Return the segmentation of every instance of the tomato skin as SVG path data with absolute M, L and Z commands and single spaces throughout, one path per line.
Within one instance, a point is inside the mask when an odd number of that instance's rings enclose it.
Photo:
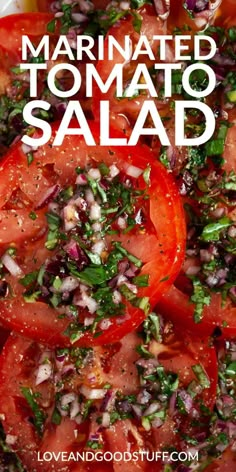
M 158 303 L 157 307 L 161 314 L 171 320 L 177 326 L 181 323 L 182 327 L 192 333 L 200 335 L 205 335 L 209 336 L 214 335 L 214 331 L 217 327 L 221 329 L 222 337 L 231 339 L 235 338 L 236 332 L 236 308 L 231 305 L 229 300 L 224 308 L 221 307 L 222 299 L 220 294 L 212 294 L 212 300 L 209 306 L 205 306 L 203 310 L 203 317 L 201 323 L 195 323 L 193 318 L 194 312 L 194 304 L 190 302 L 189 297 L 173 285 L 161 298 Z M 224 322 L 228 325 L 226 327 Z
M 102 161 L 108 164 L 115 163 L 122 169 L 128 162 L 144 169 L 151 163 L 151 183 L 149 188 L 150 198 L 150 218 L 157 234 L 147 233 L 145 237 L 141 234 L 126 236 L 121 235 L 119 239 L 124 247 L 145 262 L 140 274 L 150 274 L 148 288 L 140 288 L 139 295 L 150 297 L 150 302 L 153 307 L 161 295 L 170 285 L 178 274 L 184 255 L 185 225 L 181 203 L 177 189 L 172 178 L 161 164 L 153 160 L 153 154 L 145 147 L 90 147 L 86 145 L 81 137 L 73 136 L 66 136 L 63 145 L 58 148 L 51 148 L 50 143 L 39 148 L 36 153 L 33 165 L 28 167 L 26 163 L 26 156 L 22 153 L 21 145 L 17 145 L 7 157 L 3 165 L 5 174 L 8 167 L 13 165 L 14 159 L 16 166 L 14 189 L 20 187 L 22 191 L 32 203 L 33 207 L 27 205 L 28 244 L 32 244 L 35 252 L 35 225 L 45 233 L 45 225 L 41 209 L 39 213 L 39 220 L 31 221 L 28 215 L 47 188 L 51 185 L 50 176 L 46 178 L 43 174 L 43 167 L 47 165 L 54 165 L 53 179 L 59 176 L 60 184 L 65 185 L 70 182 L 71 176 L 78 164 L 83 165 L 92 157 L 96 162 Z M 58 320 L 53 309 L 42 303 L 38 302 L 29 304 L 16 297 L 9 301 L 2 301 L 0 305 L 0 317 L 5 325 L 18 331 L 24 326 L 24 333 L 33 338 L 52 345 L 57 345 L 69 344 L 69 339 L 63 334 L 68 324 L 66 320 Z M 102 335 L 95 340 L 88 332 L 77 342 L 82 345 L 101 344 L 109 342 L 115 342 L 139 325 L 144 320 L 144 311 L 127 304 L 127 314 L 125 323 L 115 323 L 106 330 Z M 99 127 L 91 121 L 90 127 L 97 143 L 99 138 Z M 22 235 L 17 236 L 12 225 L 13 244 L 22 244 Z M 110 152 L 111 148 L 115 154 L 111 157 Z M 4 190 L 7 185 L 3 182 Z M 65 154 L 68 160 L 65 163 Z M 28 250 L 32 250 L 29 245 Z

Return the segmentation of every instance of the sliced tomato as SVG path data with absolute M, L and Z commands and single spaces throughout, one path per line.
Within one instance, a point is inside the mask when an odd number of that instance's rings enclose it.
M 216 24 L 221 26 L 223 25 L 228 28 L 229 28 L 236 25 L 235 5 L 234 0 L 224 0 L 221 4 L 218 10 L 218 14 L 216 18 Z
M 213 461 L 209 466 L 204 469 L 207 472 L 220 472 L 225 471 L 230 472 L 234 472 L 236 467 L 236 453 L 230 448 L 228 448 L 221 456 Z
M 0 19 L 0 45 L 4 47 L 7 51 L 14 52 L 18 55 L 18 60 L 22 62 L 21 59 L 22 39 L 22 35 L 27 35 L 31 41 L 35 44 L 39 43 L 40 40 L 43 35 L 50 34 L 47 30 L 47 24 L 53 19 L 53 15 L 49 13 L 24 13 L 20 14 L 15 14 L 4 17 Z
M 55 467 L 57 471 L 71 472 L 78 471 L 95 472 L 99 466 L 107 472 L 117 472 L 127 463 L 123 459 L 108 463 L 96 461 L 75 463 L 74 461 L 64 462 L 61 455 L 62 451 L 66 454 L 86 451 L 90 450 L 87 444 L 88 439 L 99 433 L 103 452 L 108 451 L 112 453 L 137 452 L 141 450 L 168 450 L 170 438 L 174 447 L 180 447 L 180 436 L 176 432 L 182 422 L 187 431 L 192 418 L 181 417 L 175 408 L 168 414 L 162 426 L 145 431 L 137 420 L 133 418 L 115 421 L 112 425 L 100 428 L 96 420 L 104 411 L 103 398 L 95 400 L 89 416 L 81 422 L 75 420 L 73 416 L 66 413 L 57 424 L 52 422 L 52 412 L 59 408 L 60 398 L 67 394 L 84 395 L 84 387 L 89 391 L 100 392 L 104 385 L 109 385 L 113 394 L 118 391 L 122 395 L 136 395 L 143 390 L 138 376 L 133 371 L 136 361 L 141 358 L 135 348 L 140 342 L 140 334 L 134 331 L 116 345 L 112 355 L 113 346 L 96 347 L 86 363 L 76 371 L 71 358 L 64 352 L 63 357 L 48 348 L 31 341 L 12 334 L 7 341 L 0 359 L 0 407 L 5 433 L 11 436 L 13 450 L 17 451 L 25 467 L 36 472 L 42 470 L 49 472 Z M 195 341 L 194 344 L 181 341 L 179 335 L 171 333 L 163 344 L 156 342 L 149 348 L 153 355 L 163 365 L 166 372 L 178 373 L 179 379 L 179 389 L 186 389 L 191 381 L 196 379 L 191 366 L 198 364 L 202 368 L 211 384 L 210 389 L 204 389 L 198 398 L 204 401 L 205 406 L 212 407 L 215 400 L 216 370 L 216 359 L 206 342 Z M 146 472 L 150 470 L 164 470 L 161 461 L 147 462 L 139 459 L 126 464 L 132 472 Z M 35 429 L 35 413 L 23 394 L 27 388 L 33 396 L 38 406 L 45 416 L 43 431 Z M 51 365 L 51 373 L 43 380 L 44 369 Z M 211 401 L 204 391 L 211 390 Z M 44 459 L 50 455 L 50 462 Z M 82 405 L 76 417 L 83 409 Z M 134 379 L 129 380 L 134 373 Z M 87 398 L 82 399 L 83 404 Z
M 223 167 L 226 171 L 226 172 L 230 173 L 231 171 L 236 172 L 236 163 L 234 151 L 236 143 L 236 112 L 235 108 L 229 112 L 229 114 L 228 119 L 231 126 L 230 126 L 227 133 L 225 145 L 223 157 L 225 160 Z
M 78 426 L 75 421 L 65 418 L 59 426 L 50 424 L 45 433 L 43 443 L 37 434 L 30 420 L 32 413 L 21 392 L 22 387 L 30 388 L 35 386 L 35 372 L 41 351 L 38 346 L 31 341 L 13 335 L 8 339 L 1 362 L 2 380 L 6 386 L 8 381 L 11 394 L 7 401 L 7 395 L 6 390 L 3 396 L 4 401 L 2 405 L 6 419 L 6 432 L 15 438 L 15 443 L 12 448 L 17 451 L 25 466 L 29 470 L 33 470 L 38 471 L 42 469 L 42 463 L 40 455 L 47 451 L 53 452 L 56 455 L 62 451 L 68 452 L 75 451 L 82 452 L 84 446 L 88 435 L 88 424 Z M 61 460 L 57 461 L 53 458 L 50 462 L 43 461 L 43 470 L 47 472 L 51 471 L 53 466 L 59 471 L 63 470 L 68 471 L 75 471 L 79 470 L 80 465 L 74 462 L 69 466 Z M 41 389 L 40 393 L 43 397 L 45 402 L 48 406 L 48 412 L 51 412 L 51 408 L 53 399 L 52 394 L 52 390 L 47 385 L 46 389 Z M 7 368 L 6 359 L 9 367 L 9 361 L 14 367 L 14 373 Z M 76 439 L 74 430 L 78 432 L 78 439 Z
M 152 5 L 145 5 L 137 10 L 136 15 L 138 15 L 141 21 L 141 28 L 138 34 L 134 26 L 135 18 L 132 14 L 128 15 L 110 28 L 106 37 L 104 47 L 104 59 L 97 62 L 97 71 L 104 83 L 114 68 L 115 64 L 123 64 L 124 86 L 129 83 L 137 66 L 138 61 L 126 61 L 122 55 L 117 50 L 114 52 L 112 60 L 108 58 L 108 48 L 109 36 L 113 36 L 118 42 L 126 35 L 130 35 L 132 54 L 140 35 L 145 35 L 148 39 L 151 47 L 155 53 L 158 46 L 154 45 L 153 36 L 167 33 L 165 24 L 157 15 L 155 9 Z M 113 126 L 119 129 L 126 129 L 126 134 L 130 132 L 130 124 L 135 122 L 143 104 L 150 96 L 148 93 L 140 94 L 136 97 L 128 98 L 116 98 L 116 91 L 115 84 L 110 87 L 108 93 L 102 93 L 97 85 L 94 83 L 93 104 L 93 112 L 96 119 L 101 100 L 109 100 L 111 113 L 111 121 Z M 146 56 L 142 56 L 142 62 L 145 62 L 150 68 L 151 62 Z M 157 107 L 166 109 L 166 105 L 161 101 L 157 101 Z M 170 57 L 167 62 L 171 62 Z
M 152 153 L 145 147 L 88 147 L 82 138 L 77 136 L 67 136 L 62 146 L 58 148 L 51 147 L 50 143 L 38 149 L 34 154 L 34 161 L 29 167 L 25 156 L 20 145 L 16 146 L 3 162 L 3 177 L 0 181 L 0 194 L 6 196 L 2 198 L 0 240 L 2 254 L 8 244 L 17 247 L 17 258 L 25 274 L 38 269 L 45 259 L 51 257 L 51 252 L 44 249 L 46 228 L 44 214 L 49 210 L 46 202 L 40 211 L 34 210 L 45 194 L 55 182 L 63 187 L 75 182 L 75 168 L 90 163 L 97 165 L 102 162 L 108 165 L 116 164 L 121 171 L 127 169 L 127 165 L 133 165 L 137 168 L 144 170 L 151 165 L 151 178 L 148 190 L 149 197 L 147 221 L 144 232 L 120 233 L 111 238 L 120 242 L 125 249 L 143 261 L 143 266 L 139 275 L 145 274 L 149 276 L 149 286 L 138 290 L 139 297 L 149 297 L 151 306 L 155 305 L 163 292 L 168 289 L 178 273 L 183 259 L 185 232 L 185 226 L 181 204 L 173 179 L 162 165 L 153 159 Z M 63 334 L 68 324 L 68 319 L 58 319 L 59 312 L 42 302 L 26 303 L 22 295 L 23 288 L 14 277 L 9 276 L 8 280 L 14 291 L 14 296 L 0 302 L 0 317 L 5 325 L 18 331 L 24 330 L 25 335 L 54 345 L 70 343 L 68 337 Z M 78 342 L 82 344 L 102 344 L 116 341 L 140 324 L 144 317 L 144 312 L 127 302 L 125 322 L 111 318 L 111 326 L 97 338 L 86 332 Z M 99 138 L 99 130 L 97 124 L 89 123 L 94 136 L 97 142 Z M 141 185 L 140 178 L 133 181 L 133 185 Z M 6 185 L 5 174 L 9 184 L 13 175 L 12 185 Z M 37 215 L 36 219 L 31 219 L 32 210 Z M 9 217 L 11 225 L 7 225 Z
M 204 306 L 202 320 L 198 323 L 194 323 L 194 304 L 190 302 L 188 295 L 187 295 L 173 285 L 165 295 L 164 293 L 159 301 L 157 307 L 160 313 L 164 316 L 173 321 L 176 326 L 180 325 L 191 332 L 201 335 L 213 335 L 220 336 L 221 334 L 226 338 L 234 338 L 236 334 L 236 309 L 229 300 L 222 306 L 222 298 L 220 294 L 212 294 L 210 306 Z
M 8 88 L 11 81 L 11 68 L 17 64 L 17 55 L 12 51 L 7 50 L 6 48 L 1 45 L 0 48 L 0 95 L 2 95 L 6 93 L 7 89 Z

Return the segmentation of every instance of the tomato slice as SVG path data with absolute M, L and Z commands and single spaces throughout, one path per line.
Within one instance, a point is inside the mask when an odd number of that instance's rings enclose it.
M 133 75 L 134 71 L 137 66 L 137 61 L 126 61 L 118 51 L 114 52 L 112 60 L 108 58 L 108 48 L 109 36 L 112 36 L 119 42 L 122 37 L 129 35 L 132 49 L 136 45 L 140 35 L 145 35 L 148 39 L 150 44 L 154 50 L 153 37 L 155 35 L 165 34 L 165 24 L 156 14 L 155 8 L 151 5 L 145 5 L 137 10 L 136 13 L 141 19 L 141 29 L 139 33 L 135 30 L 134 24 L 135 20 L 133 15 L 128 15 L 110 28 L 106 37 L 104 45 L 104 54 L 105 58 L 102 60 L 98 60 L 96 68 L 99 75 L 104 82 L 107 80 L 112 70 L 116 64 L 123 64 L 123 72 L 124 76 L 123 83 L 128 85 Z M 93 104 L 93 112 L 96 119 L 101 100 L 109 100 L 111 121 L 113 126 L 118 129 L 126 129 L 126 134 L 130 133 L 130 124 L 135 122 L 142 106 L 145 100 L 149 98 L 148 92 L 131 98 L 116 98 L 116 91 L 115 84 L 110 87 L 108 93 L 102 93 L 97 85 L 94 83 Z M 152 62 L 144 56 L 141 62 L 145 63 L 150 67 Z M 157 100 L 157 107 L 166 108 L 163 102 Z
M 228 448 L 221 456 L 212 462 L 209 466 L 204 469 L 207 472 L 220 472 L 224 470 L 228 472 L 234 472 L 236 467 L 236 453 L 230 448 Z
M 230 173 L 231 171 L 235 172 L 236 171 L 236 167 L 235 156 L 233 150 L 235 146 L 236 142 L 236 112 L 234 108 L 233 110 L 229 112 L 229 116 L 228 118 L 231 125 L 227 133 L 223 157 L 225 160 L 225 162 L 223 166 L 226 172 Z
M 22 39 L 22 35 L 27 35 L 31 41 L 35 44 L 39 43 L 40 40 L 43 35 L 50 34 L 47 30 L 47 24 L 55 17 L 49 13 L 39 13 L 25 13 L 9 15 L 0 19 L 0 45 L 4 47 L 7 51 L 14 52 L 18 55 L 18 60 L 21 60 Z
M 83 453 L 83 451 L 95 451 L 87 441 L 99 441 L 101 447 L 100 451 L 113 453 L 136 452 L 140 450 L 168 450 L 172 433 L 173 447 L 180 448 L 180 437 L 176 431 L 180 428 L 186 433 L 192 421 L 191 417 L 180 417 L 176 410 L 168 412 L 163 424 L 146 431 L 132 415 L 128 418 L 119 419 L 100 428 L 96 418 L 103 416 L 104 411 L 112 413 L 114 402 L 113 395 L 118 392 L 120 401 L 124 398 L 131 398 L 145 389 L 137 376 L 130 387 L 127 382 L 127 378 L 132 375 L 134 364 L 140 357 L 135 348 L 140 342 L 140 336 L 133 332 L 116 345 L 116 352 L 112 352 L 114 345 L 94 348 L 94 350 L 67 350 L 53 351 L 48 348 L 14 334 L 10 335 L 0 358 L 0 407 L 5 433 L 10 435 L 13 450 L 17 452 L 25 467 L 29 470 L 50 472 L 54 466 L 57 471 L 71 472 L 78 471 L 94 472 L 100 469 L 109 472 L 118 472 L 123 465 L 133 472 L 146 472 L 150 470 L 164 470 L 161 461 L 148 462 L 144 460 L 135 460 L 128 463 L 124 460 L 101 462 L 90 458 L 88 462 L 63 461 L 62 452 L 67 456 L 71 453 Z M 177 335 L 172 334 L 166 344 L 157 343 L 158 355 L 152 359 L 159 359 L 160 364 L 169 372 L 179 373 L 179 390 L 186 388 L 194 378 L 192 366 L 198 364 L 202 366 L 211 383 L 211 405 L 215 400 L 215 391 L 216 369 L 215 357 L 206 343 L 196 341 L 192 346 L 186 344 Z M 89 416 L 84 415 L 86 401 L 91 396 L 87 392 L 93 393 L 94 399 L 90 404 Z M 104 403 L 104 385 L 110 390 L 105 398 L 111 404 Z M 104 371 L 105 357 L 110 363 L 109 368 Z M 201 353 L 212 357 L 210 365 Z M 206 396 L 203 392 L 197 399 L 205 401 Z M 144 365 L 149 368 L 145 359 L 141 358 Z M 122 378 L 126 391 L 120 384 Z M 86 360 L 79 363 L 81 359 L 80 354 Z M 182 359 L 186 369 L 182 369 Z M 116 363 L 120 359 L 120 368 Z M 131 397 L 121 397 L 127 394 Z M 149 349 L 154 350 L 153 344 Z M 205 405 L 210 406 L 209 400 Z M 123 371 L 121 367 L 123 357 Z
M 222 298 L 220 294 L 212 294 L 211 302 L 209 306 L 204 306 L 202 319 L 199 324 L 194 322 L 194 304 L 190 302 L 188 295 L 187 295 L 173 285 L 161 298 L 158 303 L 157 308 L 162 315 L 173 321 L 173 322 L 177 327 L 181 322 L 181 326 L 191 332 L 201 335 L 211 335 L 222 336 L 231 339 L 235 337 L 236 333 L 236 309 L 229 300 L 228 300 L 222 308 Z
M 47 258 L 52 259 L 52 251 L 44 249 L 48 232 L 44 214 L 48 212 L 47 192 L 54 186 L 67 187 L 75 182 L 76 177 L 75 168 L 89 164 L 97 167 L 101 163 L 107 166 L 116 166 L 121 175 L 120 179 L 127 179 L 127 172 L 143 173 L 146 169 L 150 170 L 150 183 L 146 184 L 142 176 L 131 178 L 132 186 L 139 192 L 147 192 L 148 199 L 141 200 L 135 211 L 139 216 L 144 211 L 145 217 L 141 226 L 136 225 L 134 230 L 126 231 L 116 227 L 113 236 L 105 235 L 105 240 L 109 247 L 115 241 L 136 258 L 142 261 L 143 265 L 140 271 L 140 276 L 148 277 L 148 286 L 138 288 L 138 297 L 144 300 L 148 296 L 152 308 L 166 289 L 167 290 L 178 274 L 183 258 L 185 234 L 185 224 L 180 199 L 173 180 L 164 167 L 154 159 L 152 154 L 146 147 L 138 146 L 133 148 L 123 147 L 89 147 L 79 136 L 66 136 L 63 145 L 58 148 L 51 147 L 50 143 L 38 149 L 34 154 L 34 160 L 30 167 L 20 145 L 16 146 L 3 161 L 3 173 L 0 182 L 0 194 L 5 196 L 2 200 L 0 238 L 2 255 L 9 245 L 16 248 L 16 258 L 25 275 L 40 268 Z M 0 317 L 5 325 L 18 331 L 24 330 L 25 335 L 52 345 L 70 344 L 70 340 L 64 333 L 70 322 L 65 318 L 59 319 L 62 312 L 41 301 L 27 303 L 23 296 L 23 288 L 14 276 L 6 275 L 6 279 L 12 287 L 14 295 L 0 301 Z M 124 318 L 109 317 L 109 328 L 102 331 L 98 337 L 93 336 L 91 332 L 86 331 L 77 342 L 81 344 L 102 344 L 107 342 L 116 341 L 139 325 L 145 317 L 144 311 L 122 298 L 127 310 Z M 99 136 L 99 127 L 91 122 L 90 127 L 97 143 Z M 92 315 L 84 309 L 81 316 L 85 318 Z M 5 174 L 9 183 L 13 174 L 12 186 L 6 185 Z M 43 208 L 37 211 L 37 206 L 43 201 Z M 70 232 L 64 237 L 68 240 Z

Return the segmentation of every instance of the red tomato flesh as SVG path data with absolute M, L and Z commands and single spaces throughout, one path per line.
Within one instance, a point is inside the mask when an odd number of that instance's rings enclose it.
M 51 252 L 44 248 L 47 229 L 44 213 L 48 211 L 47 203 L 37 212 L 37 206 L 49 188 L 56 183 L 60 186 L 65 187 L 75 182 L 75 167 L 90 163 L 96 166 L 102 162 L 107 165 L 115 164 L 123 173 L 131 165 L 144 171 L 150 165 L 151 175 L 148 191 L 147 221 L 144 230 L 119 234 L 112 236 L 113 240 L 119 241 L 125 249 L 144 262 L 139 275 L 147 274 L 149 278 L 148 287 L 138 289 L 138 297 L 149 297 L 152 308 L 163 293 L 168 289 L 175 279 L 183 261 L 185 234 L 185 224 L 180 199 L 172 177 L 161 164 L 154 159 L 147 147 L 137 146 L 133 148 L 123 147 L 91 147 L 86 145 L 80 136 L 67 136 L 59 148 L 51 147 L 50 143 L 38 149 L 34 154 L 34 162 L 28 166 L 26 157 L 23 153 L 21 145 L 17 145 L 8 155 L 3 162 L 3 175 L 8 175 L 8 184 L 12 180 L 12 184 L 7 186 L 4 178 L 0 180 L 0 194 L 6 196 L 2 198 L 0 237 L 1 254 L 10 246 L 16 248 L 17 258 L 24 274 L 37 270 L 47 258 L 51 258 Z M 22 296 L 23 288 L 14 277 L 8 276 L 8 280 L 13 290 L 14 296 L 8 297 L 0 302 L 0 318 L 5 326 L 20 332 L 24 329 L 24 334 L 34 339 L 54 345 L 70 344 L 69 338 L 63 334 L 68 324 L 68 319 L 58 319 L 60 312 L 41 302 L 27 303 Z M 86 332 L 77 342 L 82 345 L 107 343 L 116 341 L 139 325 L 145 316 L 142 310 L 133 306 L 127 301 L 124 322 L 116 322 L 116 318 L 110 318 L 111 326 L 98 337 L 94 338 L 91 332 Z M 96 124 L 89 123 L 96 141 L 100 135 Z M 133 179 L 133 185 L 144 187 L 140 179 Z M 37 219 L 31 219 L 30 215 L 32 211 L 37 213 Z M 22 193 L 14 200 L 14 196 L 18 190 Z
M 128 380 L 133 371 L 134 364 L 140 357 L 134 347 L 140 342 L 140 338 L 134 331 L 117 344 L 115 353 L 109 357 L 110 365 L 108 371 L 104 372 L 104 361 L 113 345 L 95 348 L 89 362 L 81 366 L 78 374 L 74 368 L 68 376 L 62 369 L 71 364 L 70 359 L 59 362 L 57 355 L 49 349 L 16 335 L 10 335 L 0 358 L 0 410 L 3 418 L 4 431 L 15 439 L 12 449 L 17 451 L 25 467 L 37 471 L 51 472 L 54 467 L 56 471 L 72 472 L 84 470 L 95 472 L 99 465 L 97 461 L 89 463 L 64 462 L 59 458 L 56 462 L 55 455 L 63 451 L 68 454 L 89 450 L 87 443 L 89 437 L 100 429 L 95 418 L 102 414 L 101 403 L 96 400 L 88 418 L 79 423 L 68 416 L 62 416 L 60 424 L 52 423 L 51 419 L 55 406 L 55 395 L 74 393 L 78 395 L 80 388 L 99 389 L 108 384 L 113 391 L 118 391 L 124 394 L 138 394 L 141 387 L 138 375 L 130 386 Z M 187 388 L 190 382 L 196 378 L 191 367 L 197 364 L 201 366 L 210 382 L 210 389 L 204 389 L 198 397 L 207 406 L 212 408 L 214 403 L 217 377 L 216 358 L 213 348 L 209 348 L 206 342 L 198 341 L 186 343 L 181 340 L 178 335 L 172 334 L 165 344 L 156 343 L 156 355 L 153 344 L 152 349 L 155 358 L 163 365 L 166 372 L 178 373 L 179 377 L 179 389 Z M 180 437 L 176 432 L 179 428 L 186 433 L 188 426 L 188 418 L 183 416 L 180 424 L 179 414 L 176 410 L 169 413 L 161 426 L 148 432 L 139 426 L 134 418 L 115 421 L 111 427 L 101 428 L 100 432 L 103 442 L 103 451 L 117 452 L 138 451 L 142 445 L 143 450 L 168 450 L 171 436 L 173 447 L 180 448 Z M 33 423 L 34 413 L 25 398 L 22 389 L 30 389 L 31 394 L 36 394 L 37 403 L 47 416 L 44 425 L 42 438 L 38 433 Z M 158 462 L 148 464 L 145 460 L 132 463 L 128 470 L 136 471 L 163 470 L 162 464 Z M 39 366 L 52 365 L 52 375 L 36 386 Z M 104 470 L 118 472 L 121 466 L 125 467 L 125 460 L 114 463 L 104 464 Z M 43 461 L 43 455 L 46 451 L 53 454 L 50 462 Z M 126 391 L 121 384 L 121 378 L 126 387 Z M 120 367 L 116 364 L 119 358 Z
M 211 335 L 222 336 L 231 339 L 235 338 L 236 332 L 236 309 L 228 299 L 222 307 L 222 299 L 221 294 L 212 294 L 210 306 L 204 306 L 202 320 L 198 323 L 194 323 L 194 311 L 195 305 L 189 301 L 189 296 L 184 293 L 173 285 L 168 291 L 167 293 L 163 294 L 157 305 L 158 311 L 164 316 L 171 320 L 176 326 L 180 326 L 184 329 L 196 334 L 209 336 Z

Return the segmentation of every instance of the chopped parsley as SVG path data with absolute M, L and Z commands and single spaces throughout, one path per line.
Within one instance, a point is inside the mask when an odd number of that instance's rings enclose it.
M 43 436 L 44 428 L 44 426 L 47 416 L 43 410 L 42 410 L 37 401 L 39 394 L 33 393 L 31 389 L 27 387 L 21 387 L 21 391 L 23 395 L 31 409 L 33 414 L 33 418 L 32 420 L 38 435 L 41 437 Z

